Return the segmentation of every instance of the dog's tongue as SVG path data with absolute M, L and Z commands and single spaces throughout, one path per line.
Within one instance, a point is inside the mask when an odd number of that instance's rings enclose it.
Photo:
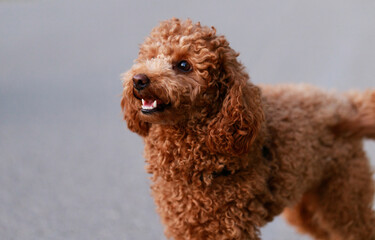
M 152 106 L 154 102 L 154 100 L 149 100 L 145 99 L 143 103 L 144 106 Z

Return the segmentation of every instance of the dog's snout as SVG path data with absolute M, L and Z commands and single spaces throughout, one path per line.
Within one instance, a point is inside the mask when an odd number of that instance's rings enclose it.
M 137 74 L 133 76 L 133 84 L 134 88 L 138 89 L 136 90 L 141 90 L 148 86 L 150 82 L 150 81 L 148 77 L 146 76 L 148 75 L 142 74 Z

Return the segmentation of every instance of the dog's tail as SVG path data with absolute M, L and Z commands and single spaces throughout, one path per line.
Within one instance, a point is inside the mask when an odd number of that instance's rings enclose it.
M 340 121 L 333 129 L 336 134 L 341 135 L 357 137 L 364 138 L 368 138 L 375 139 L 375 90 L 368 90 L 364 92 L 349 92 L 347 95 L 355 110 L 352 115 L 347 116 Z

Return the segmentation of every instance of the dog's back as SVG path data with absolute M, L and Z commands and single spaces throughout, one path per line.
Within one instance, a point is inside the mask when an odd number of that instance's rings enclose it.
M 339 136 L 357 138 L 368 138 L 375 139 L 375 90 L 359 91 L 352 91 L 342 94 L 335 92 L 326 92 L 310 85 L 304 84 L 293 85 L 285 84 L 284 85 L 274 86 L 261 85 L 261 87 L 266 109 L 267 105 L 271 106 L 268 113 L 275 117 L 273 111 L 278 116 L 282 111 L 287 119 L 286 113 L 293 114 L 299 113 L 303 116 L 301 120 L 306 119 L 312 124 L 319 124 L 328 129 L 335 135 Z M 281 111 L 277 114 L 275 111 L 278 105 Z

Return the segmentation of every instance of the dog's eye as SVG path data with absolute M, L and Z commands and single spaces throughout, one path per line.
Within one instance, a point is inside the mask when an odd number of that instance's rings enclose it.
M 180 71 L 184 72 L 188 72 L 192 70 L 191 66 L 190 65 L 186 60 L 184 60 L 180 61 L 179 64 L 178 62 L 176 66 Z

